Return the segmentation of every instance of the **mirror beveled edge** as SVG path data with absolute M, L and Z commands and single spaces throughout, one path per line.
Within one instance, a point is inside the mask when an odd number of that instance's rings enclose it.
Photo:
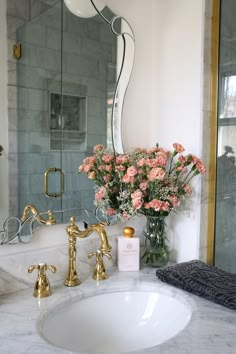
M 135 37 L 132 28 L 127 20 L 122 16 L 116 15 L 109 20 L 102 12 L 103 10 L 99 11 L 98 7 L 96 5 L 96 0 L 89 0 L 101 18 L 105 22 L 109 25 L 112 32 L 117 38 L 117 40 L 119 36 L 122 40 L 123 50 L 120 60 L 120 66 L 117 73 L 117 78 L 113 96 L 113 100 L 111 118 L 111 133 L 112 147 L 114 151 L 119 153 L 123 153 L 124 151 L 121 132 L 122 128 L 122 116 L 124 101 L 126 93 L 132 73 L 134 61 L 135 51 Z M 131 39 L 133 46 L 133 51 L 131 60 L 130 59 L 127 61 L 131 61 L 131 67 L 127 70 L 125 64 L 125 60 L 127 56 L 128 39 Z M 122 28 L 122 22 L 121 23 L 121 32 L 116 32 L 115 25 L 119 20 L 125 23 L 126 29 L 123 29 Z M 125 85 L 121 86 L 122 78 L 126 77 L 126 81 Z M 113 12 L 111 8 L 104 2 L 105 6 L 106 6 Z M 118 100 L 120 101 L 118 105 Z M 116 131 L 118 127 L 118 132 Z M 128 28 L 128 31 L 126 30 Z M 118 108 L 121 107 L 121 109 Z

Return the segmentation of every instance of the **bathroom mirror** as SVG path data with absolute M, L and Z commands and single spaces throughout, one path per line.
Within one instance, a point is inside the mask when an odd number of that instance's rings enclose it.
M 92 10 L 92 15 L 80 17 L 70 11 L 68 4 L 74 2 L 61 0 L 47 1 L 18 1 L 16 5 L 14 0 L 7 0 L 8 12 L 7 16 L 9 45 L 18 50 L 19 56 L 15 56 L 9 51 L 8 63 L 9 67 L 8 97 L 9 117 L 9 153 L 7 157 L 9 161 L 9 216 L 21 216 L 25 205 L 34 204 L 39 212 L 68 210 L 68 213 L 57 213 L 57 222 L 67 222 L 70 216 L 83 208 L 93 211 L 94 187 L 93 182 L 78 174 L 78 167 L 86 156 L 92 155 L 94 145 L 101 144 L 113 148 L 119 152 L 123 151 L 121 132 L 123 102 L 132 70 L 134 58 L 134 35 L 127 21 L 121 16 L 116 15 L 105 3 L 100 7 L 101 0 L 87 0 L 81 1 Z M 74 1 L 79 4 L 81 0 Z
M 234 217 L 236 209 L 235 196 L 236 189 L 235 187 L 236 165 L 235 161 L 236 145 L 235 141 L 236 127 L 236 66 L 235 37 L 236 31 L 234 14 L 236 10 L 236 3 L 232 0 L 221 0 L 216 6 L 215 13 L 216 11 L 215 19 L 218 36 L 215 46 L 217 51 L 216 56 L 218 60 L 218 64 L 217 71 L 215 75 L 218 79 L 218 85 L 217 105 L 218 107 L 216 116 L 213 123 L 215 128 L 216 135 L 215 139 L 217 147 L 216 150 L 216 173 L 215 178 L 216 182 L 215 197 L 215 219 L 214 242 L 214 264 L 219 268 L 232 273 L 236 273 L 236 267 L 235 254 L 236 250 L 235 227 L 235 221 Z

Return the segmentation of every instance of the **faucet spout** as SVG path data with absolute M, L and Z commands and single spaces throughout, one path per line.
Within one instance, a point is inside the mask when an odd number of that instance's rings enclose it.
M 70 236 L 82 238 L 85 238 L 89 236 L 95 231 L 98 235 L 100 239 L 100 250 L 104 253 L 110 252 L 111 251 L 111 247 L 108 241 L 107 235 L 103 224 L 92 224 L 84 230 L 80 230 L 78 226 L 76 225 L 75 224 L 75 218 L 71 216 L 70 220 L 70 224 L 68 228 L 67 226 L 67 232 Z
M 53 214 L 52 210 L 48 210 L 47 215 L 48 213 L 48 219 L 44 219 L 40 214 L 34 205 L 30 204 L 24 208 L 23 214 L 21 218 L 22 221 L 26 221 L 30 214 L 30 211 L 34 216 L 34 217 L 38 222 L 40 224 L 48 225 L 52 225 L 56 224 L 56 221 Z

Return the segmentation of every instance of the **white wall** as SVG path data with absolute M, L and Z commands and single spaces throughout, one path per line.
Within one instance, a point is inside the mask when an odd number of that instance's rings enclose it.
M 2 225 L 2 222 L 8 215 L 8 161 L 7 157 L 8 153 L 8 130 L 7 107 L 7 43 L 6 20 L 6 0 L 0 0 L 0 49 L 1 47 L 0 56 L 0 143 L 4 148 L 3 154 L 0 158 L 0 186 L 5 186 L 5 188 L 0 188 L 0 225 Z
M 123 136 L 125 149 L 135 146 L 149 147 L 155 145 L 157 141 L 162 147 L 171 148 L 174 142 L 182 143 L 188 152 L 202 156 L 202 96 L 204 17 L 204 8 L 205 0 L 150 0 L 146 1 L 140 0 L 107 0 L 107 2 L 116 13 L 121 14 L 128 20 L 135 33 L 136 47 L 135 62 L 130 84 L 127 92 L 123 114 Z M 174 247 L 178 252 L 178 261 L 183 261 L 199 257 L 200 209 L 200 177 L 196 177 L 195 187 L 196 193 L 189 215 L 179 215 L 170 218 L 174 242 Z
M 157 72 L 156 81 L 160 83 L 157 88 L 156 104 L 157 106 L 157 120 L 153 119 L 151 121 L 150 139 L 154 144 L 157 138 L 161 145 L 169 146 L 176 141 L 181 143 L 185 146 L 186 150 L 198 156 L 202 156 L 202 126 L 203 104 L 202 99 L 203 51 L 204 1 L 200 0 L 165 0 L 163 8 L 163 26 L 161 27 L 166 29 L 160 39 L 160 45 L 159 50 L 160 62 Z M 184 215 L 172 217 L 172 222 L 175 245 L 178 251 L 178 261 L 193 259 L 199 257 L 200 219 L 200 182 L 201 178 L 199 175 L 195 184 L 196 197 L 193 202 L 189 216 Z

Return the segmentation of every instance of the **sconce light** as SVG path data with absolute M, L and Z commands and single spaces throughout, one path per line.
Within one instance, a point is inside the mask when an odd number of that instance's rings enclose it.
M 64 0 L 64 2 L 69 10 L 70 11 L 74 14 L 79 17 L 88 18 L 97 15 L 97 12 L 92 3 L 90 0 Z M 94 3 L 98 10 L 101 11 L 105 6 L 105 5 L 102 0 L 95 0 Z

